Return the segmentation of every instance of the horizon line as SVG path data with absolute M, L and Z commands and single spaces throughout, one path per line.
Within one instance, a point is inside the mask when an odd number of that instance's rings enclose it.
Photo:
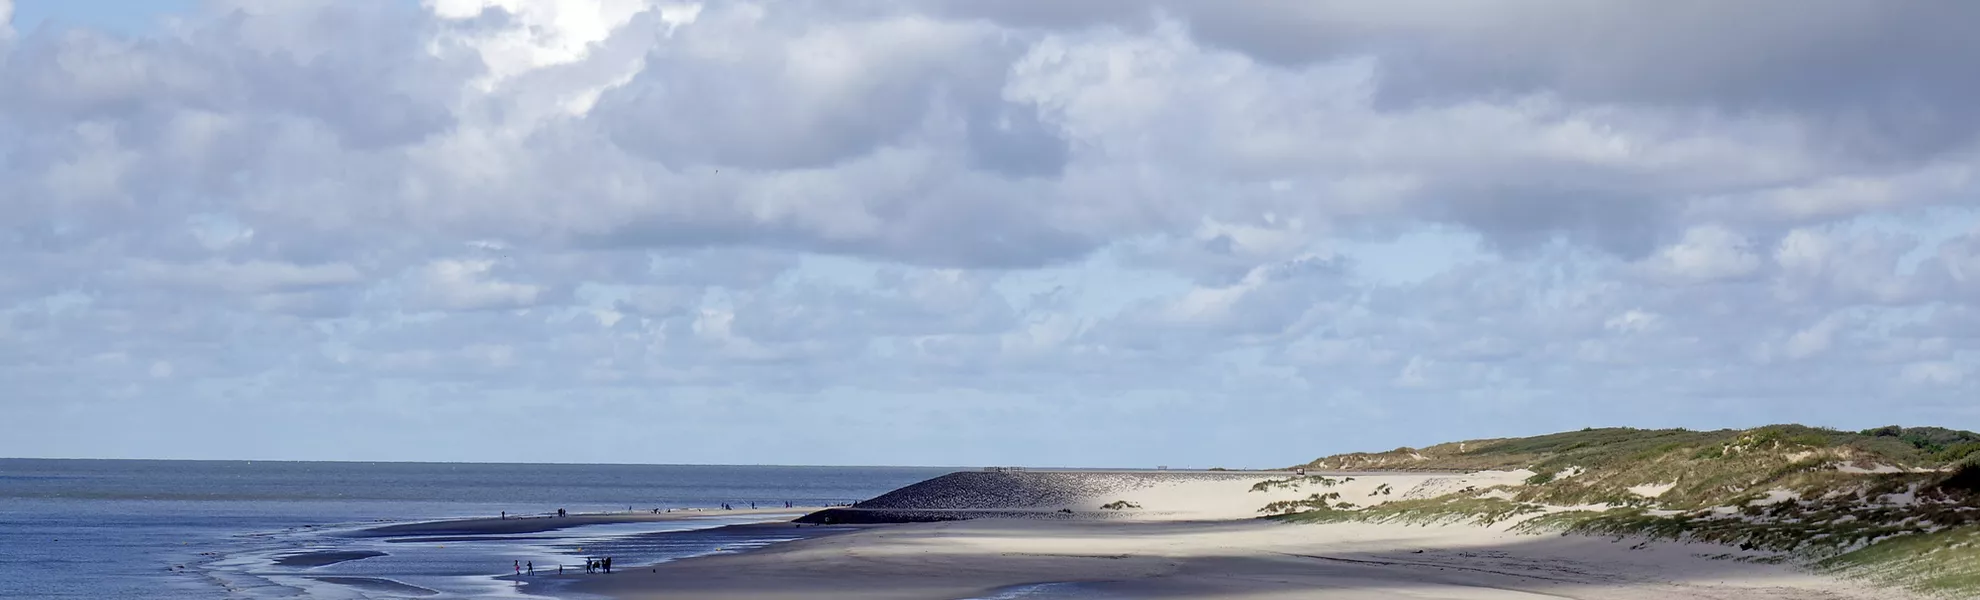
M 554 462 L 470 461 L 402 460 L 294 459 L 178 458 L 131 458 L 0 456 L 0 461 L 104 461 L 244 463 L 264 462 L 277 463 L 386 464 L 528 466 L 651 466 L 674 467 L 773 467 L 796 468 L 893 468 L 978 470 L 993 467 L 1020 467 L 1028 469 L 1171 471 L 1208 471 L 1220 469 L 1230 471 L 1265 471 L 1284 470 L 1278 467 L 1197 467 L 1059 466 L 1004 464 L 952 465 L 921 465 L 839 464 L 790 464 L 768 463 L 742 464 L 696 463 Z

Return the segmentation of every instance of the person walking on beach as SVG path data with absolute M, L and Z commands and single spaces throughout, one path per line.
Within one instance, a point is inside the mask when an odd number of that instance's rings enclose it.
M 534 573 L 533 560 L 527 563 L 526 566 L 527 574 L 533 577 Z
M 604 560 L 604 570 L 607 574 L 611 573 L 612 557 L 606 557 Z
M 522 567 L 520 561 L 516 561 L 514 565 L 515 571 L 517 576 L 520 577 L 522 574 Z

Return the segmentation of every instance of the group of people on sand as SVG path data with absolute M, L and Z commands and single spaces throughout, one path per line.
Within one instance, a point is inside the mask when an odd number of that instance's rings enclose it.
M 604 557 L 602 558 L 587 558 L 585 565 L 586 573 L 611 573 L 612 557 Z M 515 572 L 518 577 L 534 575 L 534 566 L 533 561 L 518 561 L 513 561 Z M 556 571 L 560 576 L 563 572 L 563 565 L 559 564 Z
M 734 504 L 726 503 L 721 503 L 721 510 L 735 510 Z M 749 509 L 754 510 L 758 509 L 758 503 L 753 501 L 749 503 Z M 783 501 L 784 508 L 792 508 L 794 504 L 790 501 Z
M 555 517 L 562 518 L 569 516 L 567 510 L 559 507 L 555 512 Z M 671 513 L 675 510 L 670 508 L 665 509 L 656 507 L 650 510 L 654 514 L 659 514 L 663 512 Z M 735 504 L 727 503 L 720 504 L 721 510 L 736 510 Z M 794 503 L 789 501 L 783 501 L 784 508 L 794 508 Z M 748 503 L 751 510 L 758 509 L 758 503 L 753 501 Z M 506 510 L 500 513 L 500 519 L 506 520 L 508 517 Z
M 603 558 L 587 558 L 585 565 L 586 573 L 611 573 L 612 557 Z M 517 576 L 534 575 L 534 566 L 533 561 L 519 561 L 514 561 L 514 568 Z M 556 517 L 562 518 L 568 515 L 566 509 L 560 508 L 555 511 Z M 720 505 L 723 510 L 735 510 L 734 504 L 724 503 Z M 790 501 L 784 501 L 784 508 L 791 508 L 795 505 Z M 753 510 L 758 508 L 757 502 L 749 502 L 749 508 Z M 499 517 L 507 520 L 507 514 L 504 510 Z M 563 570 L 563 565 L 559 564 L 557 570 L 560 575 Z M 663 510 L 656 507 L 653 512 L 657 514 Z M 673 509 L 666 509 L 670 514 Z

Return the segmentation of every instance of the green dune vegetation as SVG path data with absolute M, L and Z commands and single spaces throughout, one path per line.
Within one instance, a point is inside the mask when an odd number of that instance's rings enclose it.
M 1266 507 L 1272 518 L 1293 522 L 1465 523 L 1504 526 L 1521 532 L 1595 535 L 1713 543 L 1772 553 L 1765 556 L 1743 555 L 1739 560 L 1788 561 L 1836 574 L 1928 591 L 1980 594 L 1980 433 L 1932 427 L 1884 427 L 1856 432 L 1792 425 L 1777 425 L 1745 430 L 1696 431 L 1605 428 L 1513 439 L 1487 439 L 1322 458 L 1302 466 L 1316 470 L 1379 471 L 1532 471 L 1524 482 L 1358 506 L 1334 492 Z

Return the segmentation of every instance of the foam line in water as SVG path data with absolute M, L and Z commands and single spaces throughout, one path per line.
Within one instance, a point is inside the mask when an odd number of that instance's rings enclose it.
M 1064 599 L 1092 599 L 1101 597 L 1093 593 L 1088 584 L 1080 582 L 1044 582 L 1006 587 L 994 590 L 991 594 L 970 600 L 1041 600 Z

